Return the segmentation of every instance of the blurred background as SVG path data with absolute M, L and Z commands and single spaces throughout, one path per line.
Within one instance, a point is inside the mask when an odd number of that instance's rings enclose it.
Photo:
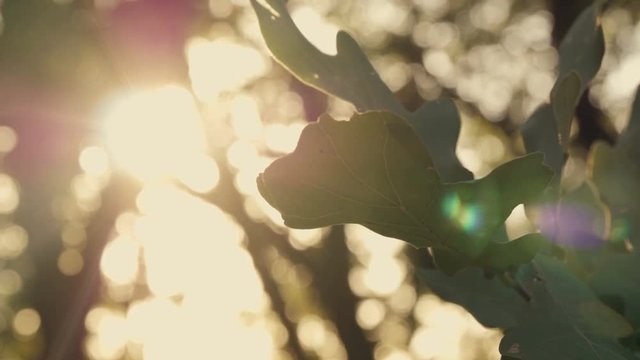
M 303 125 L 325 112 L 342 119 L 351 116 L 354 107 L 301 84 L 268 56 L 249 0 L 3 0 L 0 14 L 0 359 L 103 359 L 326 359 L 435 360 L 498 359 L 499 330 L 483 328 L 460 307 L 440 301 L 418 282 L 414 269 L 427 263 L 426 254 L 355 225 L 304 231 L 285 229 L 279 215 L 259 196 L 254 179 L 272 160 L 293 150 Z M 464 123 L 457 155 L 478 178 L 522 151 L 516 128 L 547 98 L 556 76 L 557 44 L 587 1 L 539 0 L 290 0 L 288 9 L 305 35 L 324 52 L 334 53 L 337 29 L 348 30 L 365 50 L 383 79 L 409 109 L 442 96 L 459 98 Z M 628 117 L 631 98 L 640 80 L 640 2 L 610 1 L 602 16 L 607 48 L 602 69 L 578 106 L 579 125 L 574 130 L 568 183 L 584 177 L 585 151 L 595 140 L 611 141 Z M 528 231 L 530 226 L 521 207 L 516 209 L 506 224 L 511 238 Z

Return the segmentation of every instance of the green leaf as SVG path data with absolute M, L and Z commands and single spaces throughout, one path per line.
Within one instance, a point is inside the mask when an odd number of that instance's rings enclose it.
M 559 178 L 566 158 L 565 154 L 567 148 L 572 120 L 576 105 L 585 90 L 599 69 L 604 55 L 605 46 L 603 33 L 599 21 L 600 6 L 595 2 L 583 10 L 564 37 L 559 47 L 559 76 L 551 93 L 551 105 L 543 105 L 526 121 L 521 130 L 527 152 L 542 151 L 545 155 L 545 161 L 554 171 L 555 175 Z
M 526 324 L 506 331 L 499 347 L 501 354 L 517 359 L 534 360 L 560 359 L 565 360 L 638 360 L 635 356 L 613 338 L 594 337 L 581 331 L 565 322 L 551 317 L 538 317 L 532 316 Z
M 448 275 L 453 275 L 464 268 L 471 267 L 479 267 L 493 272 L 500 273 L 532 260 L 545 243 L 544 237 L 539 234 L 528 234 L 519 238 L 506 242 L 490 242 L 484 249 L 482 253 L 476 258 L 466 256 L 461 253 L 442 248 L 436 248 L 432 249 L 435 263 L 439 269 Z
M 532 260 L 545 243 L 544 237 L 539 234 L 528 234 L 505 243 L 492 243 L 487 247 L 478 261 L 484 268 L 499 272 L 504 271 L 515 266 L 526 263 Z
M 282 213 L 286 225 L 295 228 L 312 228 L 341 223 L 359 223 L 381 234 L 405 240 L 418 247 L 445 243 L 445 239 L 440 238 L 432 231 L 430 222 L 435 218 L 440 218 L 438 201 L 442 191 L 438 176 L 426 151 L 415 132 L 404 120 L 390 113 L 382 112 L 370 112 L 359 115 L 354 115 L 350 121 L 336 121 L 327 116 L 321 117 L 318 122 L 307 126 L 302 133 L 296 150 L 291 154 L 275 161 L 258 178 L 259 190 L 268 202 Z
M 451 184 L 442 184 L 423 145 L 415 131 L 406 121 L 389 112 L 370 112 L 355 115 L 348 121 L 336 121 L 327 116 L 303 129 L 297 148 L 293 153 L 275 161 L 258 178 L 258 188 L 268 202 L 282 213 L 286 225 L 296 228 L 312 228 L 343 223 L 356 223 L 361 224 L 380 234 L 404 240 L 417 247 L 435 246 L 449 248 L 468 256 L 477 257 L 488 242 L 488 235 L 495 233 L 516 205 L 531 200 L 543 190 L 551 175 L 549 169 L 543 165 L 540 153 L 516 159 L 499 167 L 486 177 L 480 180 Z
M 435 165 L 443 181 L 448 182 L 470 180 L 473 178 L 472 174 L 460 164 L 456 155 L 456 145 L 460 130 L 461 125 L 459 113 L 453 100 L 449 99 L 440 99 L 442 100 L 431 101 L 424 104 L 415 112 L 407 118 L 414 127 L 423 142 L 427 147 Z
M 467 256 L 476 257 L 482 253 L 485 247 L 492 239 L 496 231 L 504 222 L 515 206 L 534 202 L 541 194 L 548 184 L 553 174 L 550 169 L 542 164 L 542 154 L 535 153 L 511 161 L 498 167 L 485 177 L 478 180 L 451 184 L 447 184 L 443 201 L 444 210 L 447 217 L 457 222 L 460 227 L 473 237 L 450 236 L 450 246 L 461 251 Z
M 578 17 L 574 22 L 563 39 L 558 49 L 559 55 L 559 73 L 561 78 L 570 72 L 575 71 L 581 80 L 581 92 L 584 91 L 599 69 L 602 61 L 605 49 L 604 35 L 599 20 L 600 7 L 598 1 L 594 1 L 592 5 L 588 6 Z
M 640 187 L 637 185 L 640 180 L 640 168 L 617 147 L 614 148 L 603 142 L 597 142 L 592 148 L 590 155 L 591 173 L 591 177 L 602 195 L 608 204 L 623 211 L 627 211 L 637 207 L 640 199 Z
M 532 263 L 536 274 L 526 279 L 526 286 L 532 295 L 531 308 L 525 314 L 517 326 L 506 331 L 500 345 L 500 352 L 504 355 L 526 360 L 561 359 L 589 360 L 616 359 L 634 359 L 633 355 L 618 343 L 617 339 L 633 332 L 631 326 L 618 314 L 602 303 L 588 287 L 569 272 L 564 264 L 556 259 L 539 255 Z
M 601 262 L 598 267 L 590 279 L 590 283 L 595 292 L 603 299 L 620 299 L 622 302 L 622 313 L 630 322 L 635 328 L 640 328 L 640 255 L 635 254 L 603 254 L 600 256 Z
M 453 276 L 448 276 L 437 270 L 420 270 L 418 275 L 434 293 L 444 300 L 460 305 L 468 311 L 483 325 L 487 327 L 509 328 L 516 325 L 517 320 L 528 303 L 514 290 L 506 286 L 496 278 L 486 278 L 481 269 L 463 269 Z
M 455 154 L 455 149 L 460 129 L 460 120 L 457 109 L 451 100 L 444 100 L 427 103 L 412 114 L 404 108 L 380 78 L 366 56 L 352 37 L 341 31 L 337 34 L 337 54 L 328 55 L 320 51 L 308 41 L 298 29 L 288 13 L 285 3 L 280 0 L 251 1 L 258 18 L 262 33 L 268 46 L 275 58 L 304 83 L 352 103 L 359 112 L 378 110 L 386 110 L 406 119 L 416 128 L 424 144 L 432 155 L 435 168 L 443 179 L 450 182 L 469 180 L 473 178 L 472 174 L 462 166 Z
M 589 155 L 589 165 L 591 178 L 596 185 L 605 202 L 610 206 L 613 216 L 613 222 L 622 225 L 613 231 L 618 233 L 613 236 L 622 239 L 629 237 L 636 246 L 640 246 L 640 196 L 640 145 L 640 95 L 640 91 L 637 91 L 627 126 L 619 136 L 619 140 L 614 147 L 602 142 L 594 144 Z
M 558 131 L 552 106 L 548 104 L 537 109 L 521 128 L 522 135 L 527 152 L 542 152 L 544 155 L 544 160 L 547 165 L 553 169 L 555 176 L 559 179 L 565 159 L 566 158 L 562 147 L 559 142 Z
M 337 36 L 337 54 L 332 56 L 324 53 L 319 50 L 305 38 L 296 26 L 289 14 L 285 3 L 280 0 L 251 1 L 258 18 L 261 30 L 267 45 L 277 60 L 283 64 L 287 69 L 305 83 L 330 93 L 352 103 L 359 111 L 376 110 L 384 109 L 402 115 L 407 112 L 397 100 L 375 71 L 360 48 L 352 37 L 345 32 L 340 31 Z
M 570 71 L 556 82 L 551 93 L 551 102 L 558 132 L 560 143 L 565 150 L 568 148 L 571 124 L 576 106 L 581 94 L 581 80 L 578 74 L 574 71 Z

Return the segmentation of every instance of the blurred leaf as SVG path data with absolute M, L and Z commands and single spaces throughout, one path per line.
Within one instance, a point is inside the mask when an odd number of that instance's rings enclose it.
M 526 284 L 532 295 L 531 308 L 521 320 L 517 326 L 506 331 L 500 345 L 500 353 L 520 359 L 534 360 L 553 359 L 599 360 L 604 359 L 634 359 L 633 355 L 618 343 L 617 339 L 633 332 L 631 326 L 618 314 L 602 303 L 588 287 L 569 272 L 564 264 L 558 260 L 544 256 L 538 256 L 532 263 L 537 275 L 529 278 Z
M 638 360 L 615 339 L 608 337 L 597 337 L 585 333 L 560 319 L 549 317 L 538 317 L 532 316 L 526 324 L 507 330 L 500 344 L 500 353 L 515 359 L 534 360 L 560 359 L 565 360 Z
M 434 246 L 448 248 L 474 258 L 480 254 L 488 242 L 489 236 L 496 232 L 516 205 L 533 200 L 545 187 L 550 177 L 550 170 L 541 164 L 541 155 L 535 154 L 516 159 L 499 167 L 483 179 L 453 184 L 442 184 L 422 143 L 412 127 L 401 118 L 386 112 L 369 112 L 354 115 L 350 121 L 336 121 L 325 115 L 316 123 L 308 125 L 302 132 L 297 148 L 293 153 L 275 161 L 258 178 L 259 190 L 268 202 L 282 213 L 286 225 L 295 228 L 313 228 L 342 223 L 359 223 L 383 235 L 404 240 L 417 247 Z M 473 227 L 465 228 L 460 220 L 468 220 L 461 215 L 442 208 L 450 205 L 457 206 L 456 211 L 464 211 L 466 207 L 473 210 Z
M 452 276 L 448 276 L 437 270 L 419 270 L 418 275 L 434 293 L 444 300 L 460 305 L 472 314 L 483 326 L 490 327 L 508 328 L 516 325 L 517 320 L 528 303 L 514 290 L 507 287 L 495 277 L 490 279 L 485 277 L 481 269 L 465 269 Z
M 381 234 L 402 239 L 418 247 L 445 243 L 433 231 L 428 221 L 440 217 L 438 200 L 442 191 L 438 176 L 432 167 L 431 159 L 414 131 L 405 121 L 390 113 L 382 112 L 370 112 L 359 115 L 354 115 L 350 121 L 336 121 L 327 116 L 321 117 L 318 122 L 307 126 L 302 133 L 296 150 L 291 154 L 273 162 L 258 179 L 259 190 L 268 202 L 282 213 L 286 225 L 295 228 L 312 228 L 341 223 L 360 223 Z
M 539 234 L 528 234 L 519 238 L 506 242 L 490 242 L 484 249 L 481 255 L 475 259 L 447 249 L 441 249 L 433 248 L 433 254 L 437 267 L 446 274 L 451 275 L 467 267 L 479 267 L 496 272 L 503 272 L 509 269 L 528 262 L 532 260 L 545 243 L 545 239 Z
M 624 236 L 630 236 L 635 245 L 640 245 L 640 228 L 638 224 L 640 220 L 640 149 L 640 98 L 640 91 L 637 91 L 629 121 L 627 126 L 620 135 L 618 143 L 613 147 L 603 142 L 594 144 L 589 155 L 590 176 L 605 201 L 611 208 L 615 221 L 619 221 L 626 228 Z
M 581 79 L 575 71 L 571 71 L 557 81 L 551 93 L 551 103 L 558 131 L 559 140 L 561 145 L 566 150 L 568 146 L 571 124 L 576 106 L 581 94 Z
M 640 171 L 633 162 L 622 153 L 618 147 L 614 148 L 603 142 L 599 142 L 593 145 L 590 156 L 591 170 L 591 177 L 603 196 L 609 204 L 617 208 L 627 210 L 637 206 L 638 196 L 638 180 L 640 180 Z
M 417 130 L 432 156 L 437 171 L 445 181 L 460 181 L 473 179 L 472 173 L 463 167 L 455 155 L 455 150 L 460 128 L 460 121 L 457 109 L 451 100 L 445 100 L 428 103 L 413 113 L 406 110 L 380 78 L 354 39 L 342 30 L 337 34 L 337 55 L 328 55 L 320 51 L 308 41 L 298 29 L 288 13 L 285 3 L 280 0 L 251 1 L 258 18 L 262 33 L 268 46 L 275 58 L 302 81 L 314 87 L 352 103 L 361 112 L 376 110 L 384 110 L 392 112 L 408 120 Z
M 597 1 L 585 9 L 574 22 L 559 46 L 559 76 L 551 93 L 551 105 L 543 105 L 526 121 L 521 130 L 527 152 L 542 151 L 545 155 L 545 163 L 552 167 L 555 174 L 559 179 L 565 159 L 564 153 L 567 148 L 572 120 L 576 105 L 582 94 L 598 71 L 600 67 L 604 53 L 605 47 L 603 32 L 599 22 L 599 14 L 600 8 Z
M 558 138 L 558 132 L 552 106 L 547 104 L 537 109 L 522 127 L 521 130 L 525 146 L 527 152 L 542 152 L 544 155 L 544 161 L 553 171 L 558 180 L 560 176 L 565 159 L 565 155 L 563 149 L 560 145 Z
M 491 243 L 485 250 L 479 261 L 485 268 L 497 271 L 504 271 L 515 266 L 531 261 L 543 246 L 545 242 L 544 237 L 539 234 L 528 234 L 506 243 Z
M 460 118 L 458 110 L 453 100 L 449 99 L 443 99 L 424 103 L 416 112 L 408 116 L 409 122 L 413 125 L 422 141 L 426 146 L 443 181 L 448 182 L 471 180 L 473 177 L 471 173 L 460 164 L 456 155 L 456 144 L 460 131 Z
M 640 328 L 640 294 L 640 255 L 636 254 L 609 254 L 600 254 L 600 263 L 590 280 L 590 284 L 598 295 L 603 299 L 620 298 L 623 302 L 623 314 L 635 328 Z
M 310 43 L 298 29 L 289 14 L 285 3 L 280 0 L 265 0 L 261 2 L 252 0 L 252 4 L 258 18 L 263 36 L 269 48 L 275 57 L 279 61 L 292 73 L 311 86 L 321 89 L 352 103 L 359 111 L 374 110 L 388 110 L 403 116 L 406 111 L 379 77 L 354 39 L 347 32 L 340 31 L 337 36 L 337 54 L 333 56 L 323 53 Z
M 449 202 L 453 195 L 456 204 L 460 204 L 461 210 L 452 217 L 462 221 L 462 225 L 477 222 L 480 226 L 469 227 L 470 233 L 468 237 L 450 236 L 451 247 L 464 250 L 465 256 L 478 257 L 483 251 L 486 245 L 495 238 L 495 234 L 516 205 L 537 201 L 553 175 L 550 169 L 542 163 L 542 154 L 536 153 L 515 159 L 498 167 L 485 177 L 479 180 L 449 184 L 446 191 L 447 197 L 444 201 Z
M 568 73 L 575 71 L 581 81 L 581 89 L 580 93 L 582 93 L 599 70 L 605 50 L 605 45 L 603 32 L 599 20 L 600 6 L 598 1 L 594 1 L 592 5 L 588 6 L 578 17 L 574 22 L 562 41 L 558 49 L 559 55 L 559 78 L 563 78 Z
M 632 334 L 621 339 L 620 340 L 621 343 L 626 347 L 637 353 L 640 352 L 640 329 L 636 329 L 636 331 Z

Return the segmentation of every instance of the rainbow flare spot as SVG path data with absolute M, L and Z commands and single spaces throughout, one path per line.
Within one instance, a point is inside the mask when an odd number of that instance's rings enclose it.
M 483 217 L 479 206 L 475 204 L 464 205 L 456 193 L 449 193 L 443 198 L 442 205 L 442 210 L 445 216 L 454 221 L 454 223 L 467 233 L 472 233 L 479 229 L 482 223 Z

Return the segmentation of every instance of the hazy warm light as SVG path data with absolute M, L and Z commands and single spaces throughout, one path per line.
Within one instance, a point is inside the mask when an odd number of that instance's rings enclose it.
M 337 54 L 336 43 L 336 36 L 339 30 L 338 27 L 326 21 L 324 17 L 317 13 L 312 7 L 306 6 L 300 6 L 292 11 L 291 16 L 299 29 L 310 42 L 320 50 L 327 54 Z
M 490 330 L 483 327 L 468 313 L 458 306 L 450 303 L 445 303 L 435 296 L 429 294 L 420 296 L 414 310 L 414 316 L 420 325 L 412 337 L 409 348 L 414 356 L 419 359 L 458 360 L 471 358 L 463 355 L 461 349 L 466 335 L 475 338 L 483 338 L 489 341 L 496 342 L 495 349 L 500 338 L 498 330 Z M 463 354 L 470 354 L 468 351 Z
M 361 327 L 368 330 L 372 330 L 381 323 L 384 318 L 386 313 L 386 309 L 384 305 L 380 300 L 374 299 L 367 299 L 360 302 L 357 307 L 356 316 L 358 323 Z
M 187 46 L 187 57 L 192 86 L 198 99 L 205 102 L 213 101 L 221 92 L 238 90 L 250 81 L 264 74 L 268 69 L 268 62 L 259 51 L 251 47 L 239 44 L 230 40 L 223 39 L 210 41 L 203 38 L 195 38 Z
M 303 250 L 311 247 L 318 246 L 321 242 L 326 232 L 321 229 L 290 229 L 289 234 L 289 240 L 292 246 L 299 250 Z
M 146 181 L 170 178 L 178 178 L 188 186 L 193 186 L 195 191 L 205 191 L 213 187 L 217 181 L 217 168 L 212 160 L 203 159 L 207 146 L 202 122 L 194 100 L 190 93 L 183 88 L 175 85 L 168 85 L 155 89 L 140 91 L 122 95 L 109 106 L 103 118 L 104 129 L 108 148 L 117 163 L 139 179 Z M 193 170 L 202 166 L 201 172 Z
M 301 122 L 297 123 L 293 123 L 288 125 L 277 123 L 268 125 L 265 129 L 265 141 L 268 148 L 274 152 L 287 153 L 292 152 L 295 148 L 303 128 L 304 128 L 305 124 Z
M 96 146 L 89 146 L 81 151 L 79 158 L 79 164 L 83 171 L 92 176 L 98 177 L 102 176 L 108 172 L 109 168 L 109 161 L 108 156 L 104 149 L 100 147 Z
M 59 269 L 61 273 L 68 276 L 72 276 L 78 274 L 82 269 L 84 265 L 84 260 L 81 253 L 75 249 L 66 249 L 59 255 L 57 263 Z
M 227 158 L 230 165 L 238 169 L 250 169 L 255 172 L 262 164 L 261 159 L 255 146 L 251 142 L 244 140 L 235 140 L 227 150 Z
M 138 270 L 139 245 L 131 239 L 121 237 L 117 237 L 106 245 L 101 258 L 100 267 L 103 274 L 111 281 L 117 284 L 122 285 L 131 283 L 137 278 Z
M 219 170 L 216 161 L 209 156 L 202 154 L 194 154 L 190 160 L 177 165 L 175 171 L 175 177 L 179 180 L 186 186 L 192 190 L 199 193 L 206 193 L 215 188 L 219 180 Z
M 13 327 L 15 332 L 21 336 L 26 336 L 24 337 L 33 336 L 39 329 L 41 324 L 41 320 L 38 312 L 30 308 L 19 310 L 14 317 L 13 322 Z
M 87 316 L 86 322 L 88 330 L 92 333 L 87 339 L 87 350 L 90 356 L 94 359 L 118 359 L 123 353 L 129 337 L 127 322 L 123 313 L 119 311 L 111 310 L 104 308 L 93 308 Z
M 62 229 L 61 235 L 63 243 L 68 246 L 77 246 L 83 244 L 86 240 L 86 233 L 84 227 L 79 223 L 70 222 L 66 223 Z
M 13 212 L 17 207 L 19 203 L 19 196 L 18 187 L 16 183 L 10 176 L 6 174 L 0 173 L 0 214 L 9 214 Z
M 27 246 L 28 240 L 28 235 L 25 229 L 17 225 L 14 224 L 0 229 L 0 259 L 12 259 L 21 255 Z
M 255 100 L 251 97 L 247 95 L 240 95 L 235 97 L 231 105 L 231 115 L 233 128 L 236 136 L 241 139 L 254 140 L 258 139 L 262 134 L 262 124 L 258 107 Z
M 15 271 L 10 269 L 0 270 L 0 295 L 5 296 L 9 296 L 14 294 L 18 292 L 22 287 L 23 282 L 21 276 Z
M 0 126 L 0 154 L 4 153 L 8 153 L 12 151 L 15 147 L 17 143 L 17 135 L 15 131 L 11 128 L 7 126 Z
M 404 280 L 407 272 L 406 265 L 398 259 L 390 257 L 385 258 L 377 257 L 368 264 L 363 280 L 366 286 L 377 295 L 382 296 L 388 296 L 394 293 L 400 286 Z

